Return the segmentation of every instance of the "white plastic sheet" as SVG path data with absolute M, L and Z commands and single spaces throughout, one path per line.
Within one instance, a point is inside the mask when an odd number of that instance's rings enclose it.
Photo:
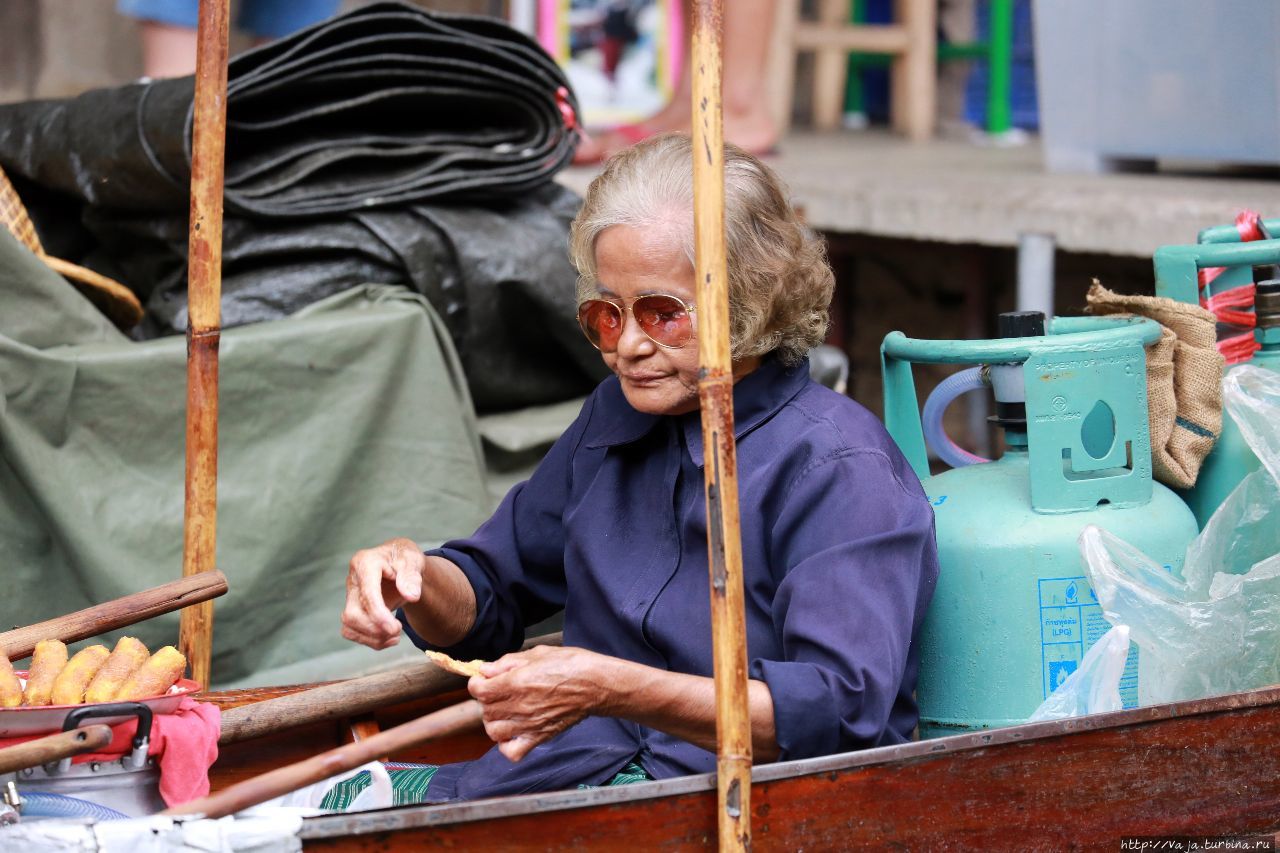
M 301 827 L 302 817 L 296 814 L 281 813 L 270 817 L 227 817 L 215 820 L 192 818 L 180 819 L 158 816 L 95 823 L 86 819 L 27 821 L 0 829 L 0 851 L 57 851 L 61 853 L 295 853 L 303 848 L 297 835 Z
M 1091 646 L 1076 669 L 1032 714 L 1028 722 L 1051 720 L 1121 710 L 1122 706 L 1119 685 L 1126 663 L 1130 642 L 1130 631 L 1126 625 L 1116 625 Z
M 358 811 L 392 806 L 393 792 L 389 775 L 383 764 L 372 762 L 222 819 L 174 818 L 158 815 L 134 819 L 96 822 L 89 819 L 63 819 L 29 820 L 0 829 L 0 851 L 56 851 L 60 853 L 295 853 L 303 848 L 297 835 L 306 816 L 326 813 L 317 807 L 331 787 L 365 770 L 373 776 L 372 784 L 361 793 L 346 811 Z
M 362 790 L 344 811 L 352 812 L 383 808 L 393 805 L 393 786 L 388 772 L 382 763 L 375 761 L 333 776 L 247 810 L 245 814 L 269 816 L 279 809 L 297 809 L 307 815 L 324 813 L 319 807 L 327 793 L 335 786 L 367 770 L 371 776 L 371 784 Z
M 1146 705 L 1216 695 L 1280 683 L 1280 374 L 1248 364 L 1230 370 L 1223 382 L 1227 409 L 1263 466 L 1245 478 L 1221 506 L 1188 549 L 1181 578 L 1175 577 L 1141 552 L 1100 528 L 1088 526 L 1079 538 L 1090 581 L 1109 623 L 1130 626 L 1132 639 L 1139 647 L 1139 704 Z

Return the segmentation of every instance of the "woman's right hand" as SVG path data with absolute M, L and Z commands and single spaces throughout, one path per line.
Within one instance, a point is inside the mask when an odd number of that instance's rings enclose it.
M 347 583 L 347 596 L 342 618 L 342 634 L 345 638 L 379 650 L 397 645 L 402 626 L 393 612 L 405 604 L 419 601 L 422 595 L 423 573 L 427 565 L 427 558 L 417 544 L 406 538 L 394 538 L 376 547 L 357 552 L 350 561 Z

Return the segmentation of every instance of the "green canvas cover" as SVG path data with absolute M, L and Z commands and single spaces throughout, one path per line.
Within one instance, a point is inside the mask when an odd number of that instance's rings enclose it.
M 348 560 L 355 551 L 400 534 L 428 546 L 473 530 L 491 509 L 473 410 L 454 350 L 439 318 L 424 299 L 400 288 L 368 285 L 325 299 L 284 320 L 231 329 L 221 336 L 218 539 L 217 566 L 229 577 L 230 593 L 215 602 L 214 687 L 290 683 L 340 677 L 385 666 L 413 654 L 407 643 L 378 654 L 339 637 Z M 181 575 L 185 406 L 185 341 L 179 337 L 136 343 L 115 330 L 79 293 L 0 228 L 0 626 L 31 624 L 175 579 Z M 135 634 L 152 648 L 177 641 L 177 613 L 105 637 Z

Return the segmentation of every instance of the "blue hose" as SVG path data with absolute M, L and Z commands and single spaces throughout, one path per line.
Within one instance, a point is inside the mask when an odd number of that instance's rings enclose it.
M 58 794 L 38 792 L 23 792 L 22 796 L 23 804 L 21 811 L 22 818 L 81 818 L 88 817 L 97 820 L 111 820 L 128 819 L 128 815 L 90 801 Z
M 970 391 L 983 389 L 987 386 L 981 379 L 981 367 L 974 367 L 953 374 L 939 384 L 926 400 L 922 416 L 922 423 L 925 439 L 941 459 L 953 468 L 957 468 L 991 461 L 967 451 L 957 445 L 944 431 L 942 421 L 946 408 L 959 396 Z

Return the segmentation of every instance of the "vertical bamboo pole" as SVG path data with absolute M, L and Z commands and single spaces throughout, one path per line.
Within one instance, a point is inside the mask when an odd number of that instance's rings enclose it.
M 184 524 L 183 576 L 215 569 L 216 545 L 218 360 L 219 348 L 223 194 L 229 18 L 229 0 L 199 0 L 197 64 L 195 80 L 189 246 L 186 465 Z M 182 610 L 178 645 L 191 664 L 193 679 L 205 687 L 209 686 L 213 620 L 212 600 Z
M 747 683 L 747 660 L 733 409 L 733 380 L 729 341 L 727 262 L 725 240 L 721 68 L 722 0 L 695 0 L 692 41 L 693 151 L 695 256 L 700 373 L 699 390 L 704 446 L 718 750 L 718 821 L 720 850 L 744 850 L 750 848 L 750 774 L 752 758 Z

